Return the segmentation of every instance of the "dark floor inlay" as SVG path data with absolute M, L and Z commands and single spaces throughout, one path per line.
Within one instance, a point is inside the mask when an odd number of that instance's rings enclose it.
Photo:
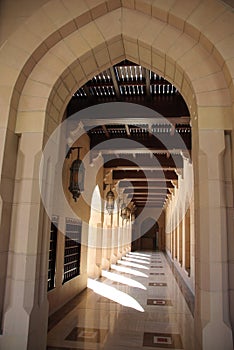
M 167 286 L 167 283 L 161 282 L 152 282 L 148 284 L 150 285 L 148 286 L 157 286 L 162 287 L 163 286 Z
M 75 327 L 66 338 L 66 340 L 83 342 L 102 343 L 103 343 L 104 340 L 108 332 L 108 330 L 103 329 L 89 328 Z
M 150 275 L 165 275 L 165 273 L 160 273 L 156 272 L 158 273 L 150 273 Z
M 162 348 L 173 349 L 183 349 L 183 347 L 181 337 L 179 334 L 159 333 L 144 333 L 143 344 L 143 346 L 148 347 Z
M 171 300 L 167 299 L 147 299 L 147 305 L 162 306 L 172 306 L 172 304 Z

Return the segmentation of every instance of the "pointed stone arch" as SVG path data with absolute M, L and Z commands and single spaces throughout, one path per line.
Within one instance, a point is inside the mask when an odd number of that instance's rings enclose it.
M 223 130 L 232 130 L 234 91 L 233 83 L 234 68 L 233 36 L 233 15 L 227 6 L 218 1 L 206 2 L 169 1 L 163 4 L 156 1 L 149 2 L 145 0 L 125 1 L 99 1 L 90 3 L 80 0 L 78 9 L 73 1 L 52 0 L 45 4 L 18 29 L 0 50 L 2 84 L 0 87 L 3 92 L 1 130 L 2 141 L 6 141 L 0 152 L 0 167 L 3 171 L 3 181 L 7 154 L 13 139 L 16 144 L 15 134 L 21 135 L 19 150 L 28 153 L 26 164 L 32 162 L 31 177 L 38 164 L 38 156 L 51 133 L 62 120 L 66 106 L 73 92 L 93 76 L 104 69 L 126 58 L 131 60 L 161 75 L 174 84 L 182 94 L 189 108 L 192 121 L 194 139 L 199 140 L 199 144 L 194 144 L 194 164 L 202 166 L 198 159 L 199 147 L 204 151 L 201 156 L 205 157 L 209 153 L 205 143 L 209 130 L 216 129 L 220 146 L 216 148 L 219 156 L 223 151 Z M 197 316 L 198 340 L 208 346 L 209 333 L 215 334 L 214 328 L 204 326 L 213 318 L 208 310 L 208 316 L 199 314 L 205 299 L 212 303 L 205 292 L 200 294 Z M 15 201 L 21 203 L 16 205 L 13 214 L 17 216 L 26 200 L 17 193 Z M 223 322 L 223 337 L 227 339 L 226 348 L 230 349 L 230 332 Z M 35 238 L 38 238 L 39 227 L 42 236 L 41 223 L 35 225 Z M 195 185 L 199 188 L 201 174 L 197 171 Z M 28 143 L 34 141 L 34 148 L 28 151 Z M 33 246 L 33 253 L 37 254 L 41 247 Z M 197 195 L 196 203 L 198 203 L 202 194 L 200 189 Z M 204 284 L 198 275 L 199 283 L 198 290 Z M 31 205 L 26 207 L 30 219 Z M 225 23 L 223 30 L 219 31 L 220 25 Z M 37 213 L 41 210 L 37 201 Z M 202 208 L 198 205 L 196 210 L 201 212 Z M 15 243 L 18 231 L 12 239 Z M 34 308 L 33 300 L 28 308 Z M 12 202 L 13 194 L 7 201 Z M 15 156 L 18 146 L 14 146 Z M 206 131 L 199 135 L 199 130 Z M 1 194 L 4 203 L 6 198 Z M 203 231 L 200 222 L 199 230 Z M 31 188 L 31 196 L 35 189 Z M 46 314 L 45 307 L 42 318 Z M 25 338 L 21 344 L 27 343 Z M 214 346 L 218 346 L 214 339 Z M 140 24 L 137 28 L 134 23 Z

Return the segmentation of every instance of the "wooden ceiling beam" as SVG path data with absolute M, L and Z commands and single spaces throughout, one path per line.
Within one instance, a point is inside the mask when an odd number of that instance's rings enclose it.
M 132 201 L 135 201 L 133 202 L 144 203 L 165 203 L 165 200 L 159 199 L 153 199 L 143 198 L 139 198 Z
M 150 71 L 146 70 L 147 73 L 145 75 L 145 79 L 141 80 L 122 80 L 117 82 L 114 71 L 113 67 L 111 67 L 110 70 L 112 73 L 112 70 L 118 87 L 121 86 L 145 86 L 149 93 L 150 95 L 150 81 L 149 72 Z M 89 82 L 84 86 L 87 86 L 92 88 L 107 87 L 111 87 L 115 86 L 114 80 L 111 73 L 113 83 L 108 81 L 100 81 L 92 82 L 94 81 Z M 165 86 L 169 85 L 172 86 L 169 82 L 157 81 L 152 81 L 152 85 L 161 86 Z M 173 96 L 173 94 L 171 95 L 164 94 L 160 94 L 160 96 Z
M 146 84 L 146 93 L 149 98 L 151 94 L 150 93 L 150 75 L 149 70 L 144 68 L 143 72 L 144 72 Z
M 94 115 L 93 115 L 88 119 L 82 119 L 82 121 L 83 125 L 89 127 L 93 128 L 97 126 L 103 125 L 114 124 L 118 125 L 121 124 L 123 125 L 128 124 L 129 126 L 134 125 L 132 126 L 137 125 L 140 129 L 141 125 L 143 125 L 147 124 L 158 125 L 159 128 L 161 124 L 164 127 L 166 123 L 169 126 L 176 124 L 186 125 L 189 126 L 190 122 L 190 117 L 188 116 L 169 116 L 168 118 L 158 117 L 148 117 L 143 115 L 140 117 L 131 116 L 127 115 L 123 115 L 117 119 L 111 118 L 113 119 L 107 118 L 98 118 Z M 117 123 L 114 122 L 116 121 Z
M 189 111 L 186 104 L 181 95 L 174 94 L 172 95 L 152 95 L 150 99 L 143 95 L 130 95 L 110 96 L 112 95 L 104 96 L 92 96 L 89 98 L 82 98 L 75 96 L 73 96 L 68 105 L 67 110 L 67 117 L 85 108 L 107 102 L 130 102 L 139 104 L 146 107 L 150 108 L 160 114 L 167 118 L 186 116 L 189 116 Z
M 140 201 L 144 202 L 142 201 L 149 202 L 165 202 L 166 198 L 152 198 L 148 197 L 144 198 L 140 197 L 135 197 L 131 199 L 132 201 L 136 202 Z
M 125 129 L 128 137 L 131 137 L 131 134 L 128 124 L 125 124 Z
M 140 209 L 143 208 L 158 208 L 163 209 L 163 208 L 165 204 L 166 203 L 145 203 L 137 202 L 136 201 L 135 206 Z M 137 215 L 139 215 L 138 213 Z
M 164 190 L 163 189 L 151 188 L 149 190 L 146 188 L 136 188 L 132 189 L 126 188 L 124 191 L 125 194 L 132 195 L 144 194 L 148 194 L 150 190 L 151 195 L 152 194 L 160 194 L 165 196 L 166 195 L 171 193 L 168 189 Z
M 145 204 L 143 205 L 151 204 L 155 204 L 163 206 L 165 203 L 164 201 L 145 201 L 137 200 L 133 203 L 138 206 L 138 204 Z
M 110 138 L 110 135 L 105 125 L 102 125 L 102 129 L 103 129 L 107 138 Z
M 117 98 L 120 98 L 120 92 L 118 83 L 116 77 L 115 72 L 113 67 L 110 67 L 110 71 L 112 80 L 114 87 L 114 88 L 116 95 Z
M 150 190 L 151 188 L 162 189 L 174 189 L 175 186 L 174 185 L 171 181 L 147 181 L 141 180 L 139 181 L 119 181 L 119 187 L 127 189 L 128 188 L 134 188 L 138 189 L 141 188 L 148 189 Z
M 113 180 L 131 179 L 134 180 L 140 179 L 155 180 L 163 181 L 164 180 L 178 180 L 178 176 L 173 170 L 165 171 L 154 170 L 152 171 L 146 171 L 138 170 L 140 171 L 124 170 L 113 170 L 112 177 L 113 175 Z
M 149 193 L 135 193 L 133 194 L 128 194 L 127 198 L 128 197 L 137 198 L 155 198 L 160 199 L 158 198 L 165 199 L 167 196 L 167 194 L 161 194 L 157 193 L 153 194 Z
M 155 208 L 162 209 L 164 205 L 164 202 L 162 205 L 154 204 L 150 204 L 146 205 L 145 203 L 141 204 L 143 203 L 136 203 L 136 205 L 138 208 L 142 207 Z
M 89 87 L 86 85 L 84 85 L 83 88 L 88 98 L 90 98 L 92 96 L 90 92 Z
M 134 159 L 133 156 L 130 160 L 130 155 L 129 154 L 128 159 L 124 158 L 116 158 L 108 160 L 108 155 L 105 160 L 104 168 L 112 168 L 125 169 L 137 167 L 143 169 L 147 167 L 154 167 L 156 171 L 156 167 L 158 164 L 158 168 L 162 169 L 170 169 L 183 168 L 183 160 L 182 156 L 178 155 L 174 155 L 173 158 L 170 154 L 169 157 L 165 154 L 155 154 L 151 157 L 147 154 L 143 157 L 137 157 L 137 155 Z

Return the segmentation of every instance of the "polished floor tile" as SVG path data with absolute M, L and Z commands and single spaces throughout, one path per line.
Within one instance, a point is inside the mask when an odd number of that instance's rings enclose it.
M 178 334 L 157 333 L 156 333 L 144 333 L 143 346 L 148 347 L 176 349 L 183 349 L 183 347 L 180 335 Z
M 65 340 L 69 340 L 83 342 L 103 343 L 107 335 L 108 331 L 109 330 L 103 329 L 87 328 L 75 327 L 69 334 L 66 338 Z
M 162 252 L 134 252 L 126 255 L 126 259 L 122 259 L 123 264 L 119 262 L 111 271 L 104 271 L 102 276 L 98 281 L 89 279 L 89 288 L 49 318 L 48 350 L 130 350 L 177 349 L 194 350 L 193 328 L 194 324 L 193 317 L 183 296 L 166 258 Z
M 167 286 L 167 283 L 159 282 L 152 282 L 147 285 L 157 287 Z
M 147 305 L 160 306 L 172 306 L 172 304 L 171 300 L 165 299 L 147 299 Z

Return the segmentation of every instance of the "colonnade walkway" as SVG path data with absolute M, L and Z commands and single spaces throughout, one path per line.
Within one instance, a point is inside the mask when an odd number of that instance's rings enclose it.
M 193 335 L 194 320 L 165 257 L 162 252 L 144 252 L 140 251 L 129 253 L 119 261 L 116 265 L 112 265 L 111 271 L 103 271 L 102 277 L 98 280 L 88 279 L 88 288 L 49 319 L 48 344 L 48 350 L 71 350 L 75 349 L 90 350 L 96 349 L 115 350 L 124 350 L 179 349 L 194 350 Z

